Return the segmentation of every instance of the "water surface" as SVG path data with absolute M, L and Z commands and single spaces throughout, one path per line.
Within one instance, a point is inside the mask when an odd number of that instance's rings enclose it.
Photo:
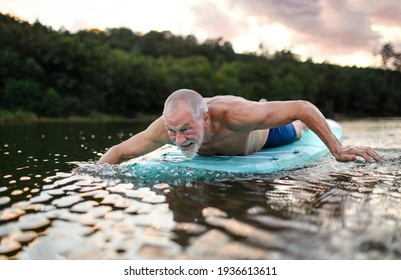
M 105 149 L 131 136 L 144 128 L 144 124 L 129 123 L 99 124 L 50 124 L 1 126 L 0 149 L 0 258 L 7 259 L 401 259 L 401 155 L 401 119 L 347 121 L 341 122 L 345 131 L 344 145 L 368 145 L 377 149 L 384 159 L 379 163 L 367 164 L 360 160 L 349 163 L 338 163 L 330 156 L 289 171 L 270 174 L 246 175 L 220 174 L 201 179 L 151 180 L 144 181 L 123 172 L 116 166 L 98 166 L 94 164 Z

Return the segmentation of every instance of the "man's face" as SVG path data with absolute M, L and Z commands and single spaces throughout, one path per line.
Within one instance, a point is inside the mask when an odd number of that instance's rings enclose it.
M 198 120 L 194 118 L 190 110 L 183 108 L 182 110 L 178 110 L 173 114 L 167 111 L 164 117 L 165 125 L 169 136 L 171 141 L 179 148 L 186 157 L 191 157 L 195 156 L 199 149 L 203 141 L 204 137 L 204 129 L 203 120 Z

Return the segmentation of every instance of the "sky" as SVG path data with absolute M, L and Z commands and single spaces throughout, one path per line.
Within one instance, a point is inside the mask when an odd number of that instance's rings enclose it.
M 176 35 L 194 35 L 201 43 L 206 39 L 216 39 L 220 37 L 232 43 L 234 50 L 239 53 L 260 51 L 260 46 L 270 54 L 285 49 L 299 55 L 303 59 L 311 58 L 316 62 L 327 62 L 342 65 L 353 65 L 361 67 L 380 66 L 381 60 L 377 54 L 385 43 L 392 43 L 396 51 L 401 52 L 401 0 L 141 0 L 0 0 L 0 13 L 9 14 L 30 22 L 38 20 L 44 25 L 49 26 L 56 30 L 63 28 L 72 32 L 92 28 L 102 29 L 124 27 L 143 34 L 152 30 L 161 31 L 169 30 Z

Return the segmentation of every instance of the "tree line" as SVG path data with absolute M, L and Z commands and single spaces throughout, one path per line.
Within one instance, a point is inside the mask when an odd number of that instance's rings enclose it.
M 309 59 L 303 62 L 288 49 L 269 54 L 265 52 L 241 54 L 235 53 L 230 43 L 219 38 L 198 42 L 194 36 L 177 36 L 168 31 L 160 32 L 152 31 L 145 34 L 136 33 L 126 27 L 102 30 L 93 29 L 72 33 L 62 29 L 57 31 L 38 22 L 32 24 L 11 16 L 0 14 L 0 109 L 12 111 L 18 110 L 32 112 L 40 116 L 61 117 L 99 113 L 132 117 L 142 114 L 161 113 L 165 97 L 178 88 L 191 88 L 206 96 L 233 94 L 253 100 L 264 98 L 271 100 L 282 100 L 305 99 L 317 105 L 327 117 L 344 116 L 399 116 L 399 105 L 401 101 L 401 73 L 387 68 L 380 69 L 372 68 L 343 67 L 326 63 L 318 64 Z M 394 50 L 392 46 L 387 53 L 395 66 Z

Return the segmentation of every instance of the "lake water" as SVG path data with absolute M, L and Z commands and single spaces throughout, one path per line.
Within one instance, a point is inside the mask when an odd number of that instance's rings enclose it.
M 340 164 L 329 156 L 290 171 L 269 174 L 240 176 L 227 175 L 218 178 L 190 179 L 179 179 L 167 181 L 143 181 L 124 173 L 117 167 L 100 167 L 93 164 L 106 149 L 143 129 L 147 125 L 134 123 L 9 125 L 0 126 L 0 259 L 256 259 L 401 259 L 401 119 L 341 121 L 345 134 L 344 145 L 367 145 L 377 149 L 384 159 L 379 163 L 367 164 L 361 161 Z

